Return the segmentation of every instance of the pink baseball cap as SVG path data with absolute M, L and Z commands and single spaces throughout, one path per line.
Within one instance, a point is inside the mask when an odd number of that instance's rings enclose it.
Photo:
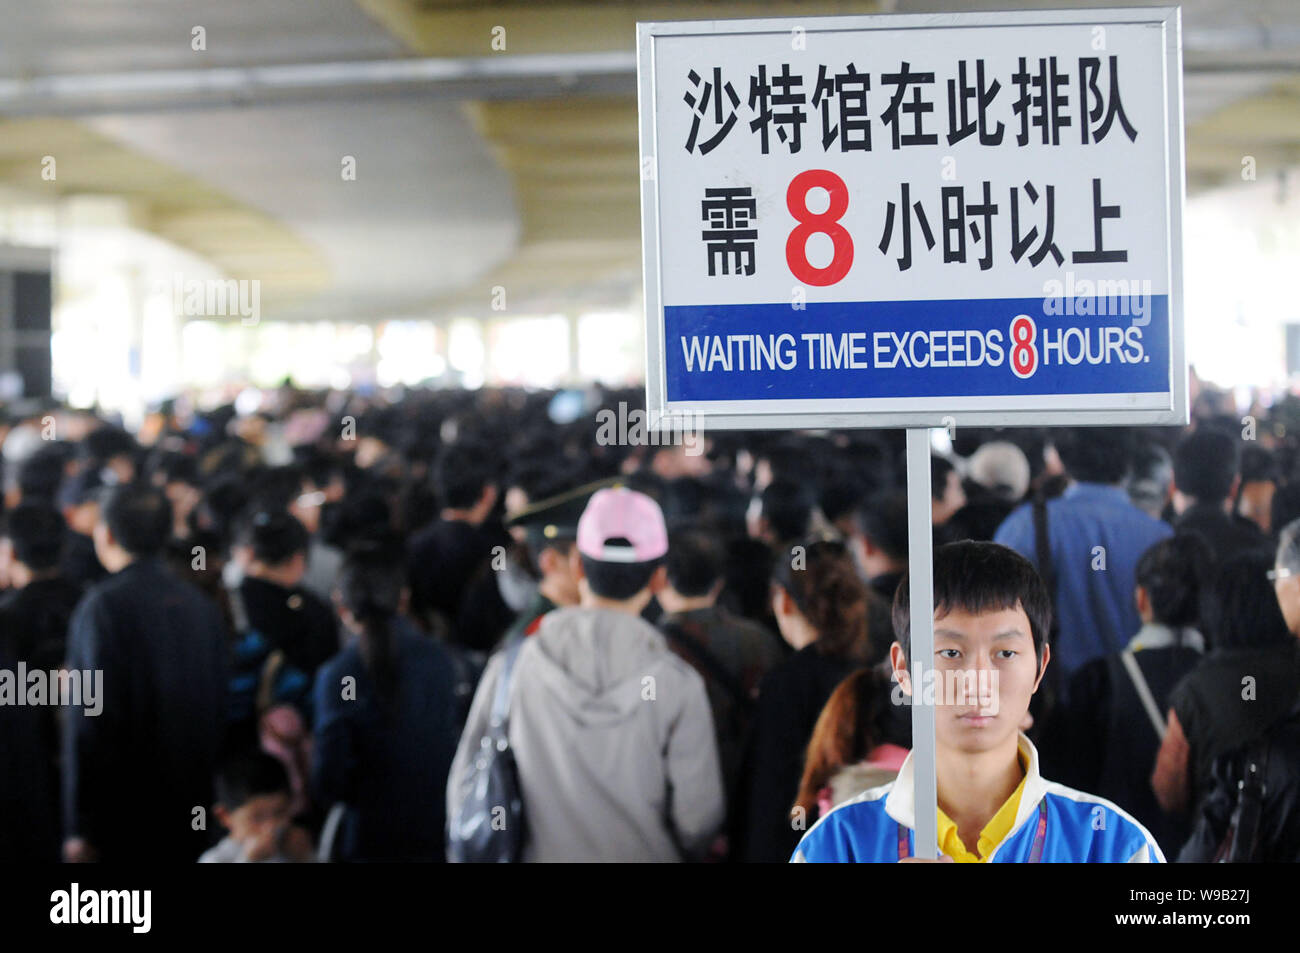
M 640 563 L 658 559 L 668 552 L 668 539 L 666 525 L 659 505 L 648 495 L 622 487 L 601 489 L 592 496 L 578 522 L 577 546 L 581 554 L 597 561 L 619 563 Z M 628 542 L 611 543 L 610 540 L 624 540 Z

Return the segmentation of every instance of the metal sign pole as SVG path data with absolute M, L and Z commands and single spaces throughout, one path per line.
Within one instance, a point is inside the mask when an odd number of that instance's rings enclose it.
M 937 859 L 937 788 L 935 764 L 935 714 L 932 696 L 927 696 L 923 688 L 934 657 L 931 483 L 931 432 L 929 428 L 907 428 L 906 435 L 909 564 L 910 653 L 908 661 L 912 678 L 912 761 L 914 789 L 915 858 Z

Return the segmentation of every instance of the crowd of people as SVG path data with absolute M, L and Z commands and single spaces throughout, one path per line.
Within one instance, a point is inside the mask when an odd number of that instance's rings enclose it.
M 907 589 L 908 529 L 901 431 L 710 432 L 692 440 L 604 440 L 597 413 L 639 406 L 640 392 L 493 389 L 318 394 L 286 386 L 210 410 L 166 403 L 131 433 L 107 417 L 46 402 L 11 403 L 0 418 L 4 496 L 0 548 L 0 861 L 440 861 L 449 858 L 487 748 L 510 748 L 522 807 L 518 859 L 537 861 L 772 861 L 862 858 L 861 830 L 832 846 L 829 821 L 851 804 L 882 807 L 864 820 L 892 839 L 882 786 L 910 780 Z M 1045 811 L 1069 811 L 1062 790 L 1085 791 L 1136 838 L 1113 849 L 1151 859 L 1300 858 L 1295 796 L 1300 766 L 1300 400 L 1242 414 L 1207 389 L 1188 428 L 960 429 L 931 461 L 937 621 L 1024 610 L 1024 648 L 989 650 L 1028 709 L 1009 726 L 1015 755 L 983 815 L 940 786 L 940 843 L 953 859 L 986 860 L 1017 829 L 1037 787 Z M 1256 826 L 1239 824 L 1244 776 L 1266 776 Z

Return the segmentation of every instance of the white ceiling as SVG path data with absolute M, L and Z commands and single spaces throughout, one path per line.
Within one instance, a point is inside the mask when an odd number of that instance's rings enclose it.
M 406 100 L 382 104 L 318 102 L 112 114 L 85 119 L 88 125 L 136 152 L 180 169 L 279 221 L 320 252 L 333 272 L 333 284 L 317 297 L 271 317 L 360 319 L 400 315 L 458 287 L 511 255 L 519 231 L 508 177 L 498 167 L 455 103 Z M 5 25 L 0 46 L 0 76 L 29 77 L 384 59 L 403 55 L 401 44 L 349 0 L 65 0 L 37 3 L 2 0 L 0 16 Z M 346 182 L 341 174 L 343 155 L 356 157 L 356 180 Z M 193 28 L 204 26 L 206 50 L 192 50 Z
M 100 112 L 85 123 L 135 152 L 163 161 L 277 220 L 319 251 L 332 270 L 332 284 L 317 297 L 278 317 L 379 318 L 414 313 L 508 261 L 519 243 L 520 227 L 510 179 L 456 102 L 408 88 L 368 100 L 320 90 L 296 101 L 150 111 Z M 402 44 L 348 0 L 0 0 L 0 79 L 38 79 L 44 77 L 391 59 L 406 56 Z M 1189 124 L 1300 71 L 1300 0 L 1184 0 L 1186 114 Z M 899 12 L 1118 5 L 1104 0 L 1065 3 L 1061 0 L 884 0 L 879 6 Z M 357 157 L 357 180 L 347 183 L 339 174 L 344 154 Z M 191 49 L 191 30 L 197 25 L 206 28 L 206 51 Z M 608 50 L 631 50 L 631 36 L 610 35 Z M 508 17 L 510 4 L 494 4 Z M 725 16 L 725 4 L 710 7 Z
M 100 117 L 88 120 L 94 129 L 130 145 L 135 150 L 181 168 L 242 202 L 268 213 L 321 251 L 333 271 L 333 286 L 293 311 L 267 317 L 357 319 L 403 315 L 456 288 L 507 258 L 515 246 L 518 229 L 509 180 L 455 104 L 406 102 L 385 105 L 313 103 Z M 343 156 L 356 158 L 356 180 L 342 179 Z
M 3 0 L 0 4 L 0 73 L 7 76 L 64 74 L 308 62 L 332 59 L 377 58 L 401 54 L 402 45 L 350 0 L 76 0 Z M 192 28 L 202 25 L 206 32 L 206 50 L 198 53 L 191 48 Z

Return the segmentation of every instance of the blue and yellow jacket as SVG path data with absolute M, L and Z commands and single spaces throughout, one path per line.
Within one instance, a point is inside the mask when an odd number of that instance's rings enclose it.
M 1024 733 L 1019 734 L 1019 747 L 1028 765 L 1014 825 L 988 856 L 988 862 L 1012 863 L 1029 862 L 1041 823 L 1043 830 L 1039 860 L 1043 862 L 1166 862 L 1155 840 L 1144 827 L 1112 802 L 1044 779 L 1039 772 L 1038 754 Z M 790 861 L 794 862 L 897 862 L 905 839 L 907 856 L 915 856 L 913 761 L 909 753 L 895 781 L 867 791 L 839 805 L 820 819 L 803 837 Z

